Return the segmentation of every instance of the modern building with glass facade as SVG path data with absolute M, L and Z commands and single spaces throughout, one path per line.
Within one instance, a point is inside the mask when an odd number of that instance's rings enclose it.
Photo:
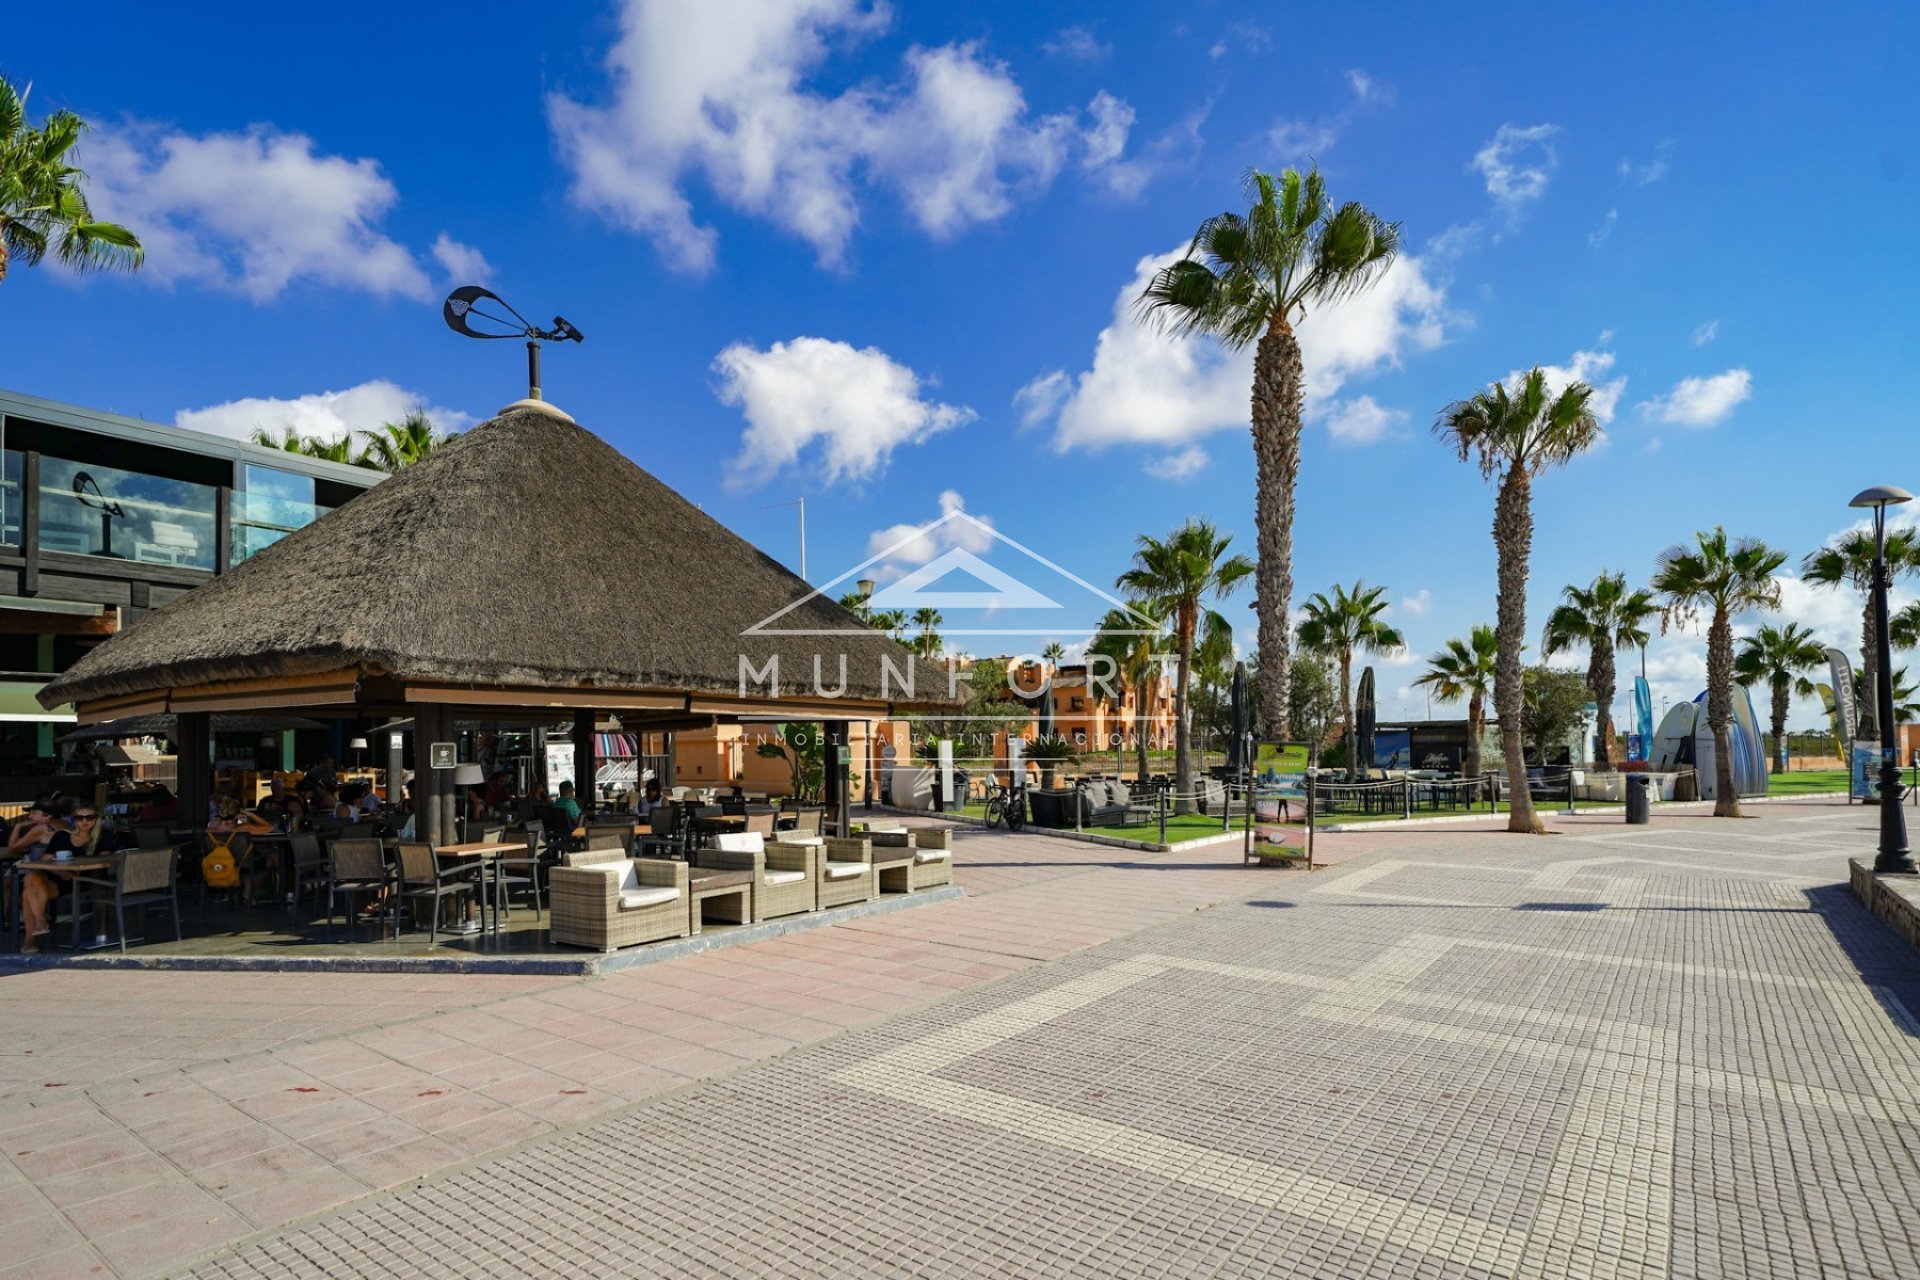
M 34 697 L 43 684 L 93 645 L 357 495 L 383 476 L 378 472 L 0 390 L 0 774 L 32 774 L 45 769 L 56 754 L 54 738 L 70 717 L 45 712 Z M 288 608 L 298 608 L 298 584 L 289 583 Z

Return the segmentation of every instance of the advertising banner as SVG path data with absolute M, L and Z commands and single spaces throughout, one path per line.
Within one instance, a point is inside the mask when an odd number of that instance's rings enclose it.
M 1299 843 L 1302 833 L 1296 828 L 1304 822 L 1309 751 L 1305 744 L 1265 742 L 1256 745 L 1252 764 L 1250 822 L 1251 852 Z M 1294 840 L 1289 840 L 1288 826 L 1295 826 Z
M 1857 695 L 1850 660 L 1844 652 L 1829 646 L 1825 651 L 1830 667 L 1831 685 L 1841 744 L 1852 742 L 1859 726 Z
M 1879 776 L 1881 753 L 1880 745 L 1867 741 L 1852 742 L 1849 770 L 1849 796 L 1854 799 L 1879 800 Z
M 1650 687 L 1645 677 L 1635 677 L 1633 689 L 1634 715 L 1634 733 L 1630 736 L 1629 749 L 1629 759 L 1645 760 L 1654 735 L 1653 710 Z

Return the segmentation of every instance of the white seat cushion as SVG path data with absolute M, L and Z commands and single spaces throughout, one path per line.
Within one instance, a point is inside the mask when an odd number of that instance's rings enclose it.
M 805 871 L 791 871 L 771 870 L 764 873 L 764 883 L 769 886 L 782 886 L 797 883 L 804 881 L 807 877 Z
M 727 852 L 761 852 L 764 848 L 764 840 L 760 833 L 744 832 L 740 833 L 721 833 L 715 839 L 716 849 Z
M 620 895 L 620 910 L 633 910 L 674 901 L 680 897 L 678 888 L 661 886 L 623 890 Z
M 829 880 L 838 880 L 857 877 L 867 870 L 868 864 L 861 862 L 850 862 L 829 860 L 824 863 L 824 877 Z
M 819 836 L 803 835 L 788 833 L 778 833 L 775 838 L 775 842 L 779 844 L 800 847 L 819 847 L 824 845 L 824 838 Z
M 914 860 L 918 864 L 950 860 L 951 851 L 944 849 L 922 849 L 916 851 Z

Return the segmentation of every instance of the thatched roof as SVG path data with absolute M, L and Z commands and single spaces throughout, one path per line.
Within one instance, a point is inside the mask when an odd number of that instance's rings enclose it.
M 44 689 L 42 703 L 81 702 L 236 680 L 291 677 L 354 668 L 373 676 L 513 688 L 592 687 L 738 695 L 742 653 L 759 669 L 777 651 L 782 694 L 811 694 L 816 654 L 829 691 L 846 654 L 847 699 L 901 698 L 881 688 L 881 656 L 905 670 L 909 652 L 812 589 L 802 580 L 566 416 L 522 402 L 157 612 L 92 651 Z M 836 634 L 750 636 L 748 629 L 802 599 L 776 626 Z M 944 695 L 944 682 L 924 672 L 920 701 Z
M 149 737 L 171 737 L 177 728 L 177 716 L 165 713 L 127 717 L 88 725 L 57 737 L 56 742 L 67 743 Z M 255 735 L 290 730 L 308 730 L 326 727 L 320 721 L 284 715 L 217 714 L 211 717 L 210 729 L 214 734 Z

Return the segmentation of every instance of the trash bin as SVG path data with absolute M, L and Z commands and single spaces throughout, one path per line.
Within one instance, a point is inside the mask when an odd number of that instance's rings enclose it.
M 1625 822 L 1631 825 L 1647 825 L 1650 819 L 1649 778 L 1643 774 L 1631 774 L 1626 777 L 1625 812 Z

